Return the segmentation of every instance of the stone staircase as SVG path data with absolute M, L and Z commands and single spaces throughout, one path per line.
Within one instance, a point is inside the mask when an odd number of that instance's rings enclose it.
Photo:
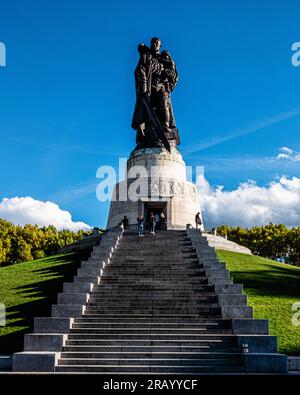
M 286 356 L 277 354 L 277 338 L 268 335 L 268 321 L 252 319 L 252 309 L 247 306 L 247 298 L 242 293 L 242 285 L 233 284 L 225 264 L 218 261 L 214 249 L 208 246 L 206 239 L 197 230 L 189 229 L 185 231 L 161 231 L 154 236 L 149 234 L 139 238 L 133 231 L 125 232 L 118 242 L 115 249 L 109 247 L 114 238 L 108 234 L 94 250 L 88 262 L 84 262 L 72 284 L 65 284 L 63 293 L 58 295 L 58 305 L 53 306 L 52 318 L 37 319 L 35 333 L 25 337 L 25 353 L 14 354 L 14 370 L 25 370 L 25 361 L 31 361 L 31 368 L 37 365 L 37 354 L 45 359 L 45 355 L 52 356 L 52 361 L 47 364 L 56 372 L 100 373 L 181 374 L 265 372 L 285 373 L 287 368 Z

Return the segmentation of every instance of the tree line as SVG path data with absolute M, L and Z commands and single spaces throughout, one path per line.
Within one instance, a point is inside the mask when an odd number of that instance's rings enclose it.
M 84 231 L 75 232 L 68 230 L 64 230 L 58 231 L 55 226 L 51 225 L 46 227 L 39 227 L 36 225 L 29 224 L 24 226 L 15 225 L 10 222 L 0 218 L 0 265 L 4 266 L 41 258 L 57 253 L 59 248 L 83 238 Z
M 24 226 L 15 225 L 8 221 L 0 218 L 0 266 L 8 265 L 45 257 L 57 253 L 60 247 L 70 244 L 82 238 L 87 232 L 81 231 L 75 232 L 68 230 L 64 230 L 58 231 L 55 226 L 39 227 L 35 225 L 28 224 Z M 236 227 L 230 227 L 226 225 L 221 225 L 216 229 L 218 235 L 226 237 L 230 240 L 249 248 L 253 254 L 279 261 L 297 265 L 300 265 L 300 227 L 288 228 L 282 224 L 271 224 L 265 226 L 248 228 Z
M 270 223 L 269 225 L 259 227 L 255 226 L 249 229 L 240 227 L 230 227 L 226 225 L 222 225 L 217 228 L 217 234 L 223 236 L 227 236 L 228 240 L 235 242 L 251 249 L 253 254 L 258 255 L 275 260 L 296 265 L 300 265 L 300 227 L 288 228 L 282 224 L 274 224 Z

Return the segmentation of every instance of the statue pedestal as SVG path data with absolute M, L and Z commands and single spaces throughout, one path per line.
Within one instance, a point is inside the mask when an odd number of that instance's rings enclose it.
M 127 162 L 127 172 L 125 181 L 117 183 L 112 197 L 107 225 L 107 229 L 115 227 L 120 223 L 124 216 L 127 216 L 130 225 L 136 225 L 138 213 L 143 213 L 145 220 L 146 227 L 151 212 L 160 214 L 162 211 L 167 219 L 167 229 L 172 229 L 176 230 L 185 229 L 189 223 L 195 226 L 195 216 L 197 212 L 201 212 L 196 186 L 192 183 L 186 180 L 186 171 L 185 164 L 180 153 L 176 148 L 172 147 L 171 152 L 161 148 L 149 148 L 134 150 L 131 154 Z

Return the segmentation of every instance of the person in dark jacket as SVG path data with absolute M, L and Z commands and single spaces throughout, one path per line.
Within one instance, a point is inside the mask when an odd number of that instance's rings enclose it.
M 144 236 L 143 231 L 144 233 L 144 218 L 142 214 L 139 214 L 138 218 L 137 216 L 138 230 L 138 236 Z
M 163 230 L 167 230 L 167 219 L 164 213 L 162 211 L 160 214 L 160 219 L 161 229 Z
M 127 227 L 128 223 L 128 219 L 126 215 L 125 215 L 121 222 L 120 221 L 119 225 L 123 225 L 124 229 Z
M 154 212 L 151 212 L 150 217 L 150 229 L 151 229 L 150 233 L 154 235 L 155 235 L 155 231 L 156 223 L 155 217 L 153 213 Z
M 198 229 L 198 227 L 201 227 L 202 223 L 200 212 L 198 212 L 195 217 L 196 229 Z

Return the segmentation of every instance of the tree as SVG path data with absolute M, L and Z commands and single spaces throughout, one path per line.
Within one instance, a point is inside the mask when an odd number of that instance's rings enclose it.
M 28 224 L 24 226 L 13 225 L 11 222 L 1 219 L 0 220 L 0 265 L 14 264 L 28 260 L 37 259 L 57 253 L 59 248 L 78 240 L 83 237 L 83 231 L 75 232 L 68 230 L 59 231 L 52 225 L 40 228 L 36 225 Z
M 294 264 L 300 264 L 300 227 L 289 229 L 284 224 L 273 224 L 271 223 L 267 225 L 259 227 L 255 226 L 250 229 L 238 227 L 230 227 L 226 225 L 222 225 L 216 229 L 218 233 L 223 236 L 227 235 L 228 239 L 249 248 L 252 252 L 254 254 L 266 257 L 274 260 L 278 260 Z

